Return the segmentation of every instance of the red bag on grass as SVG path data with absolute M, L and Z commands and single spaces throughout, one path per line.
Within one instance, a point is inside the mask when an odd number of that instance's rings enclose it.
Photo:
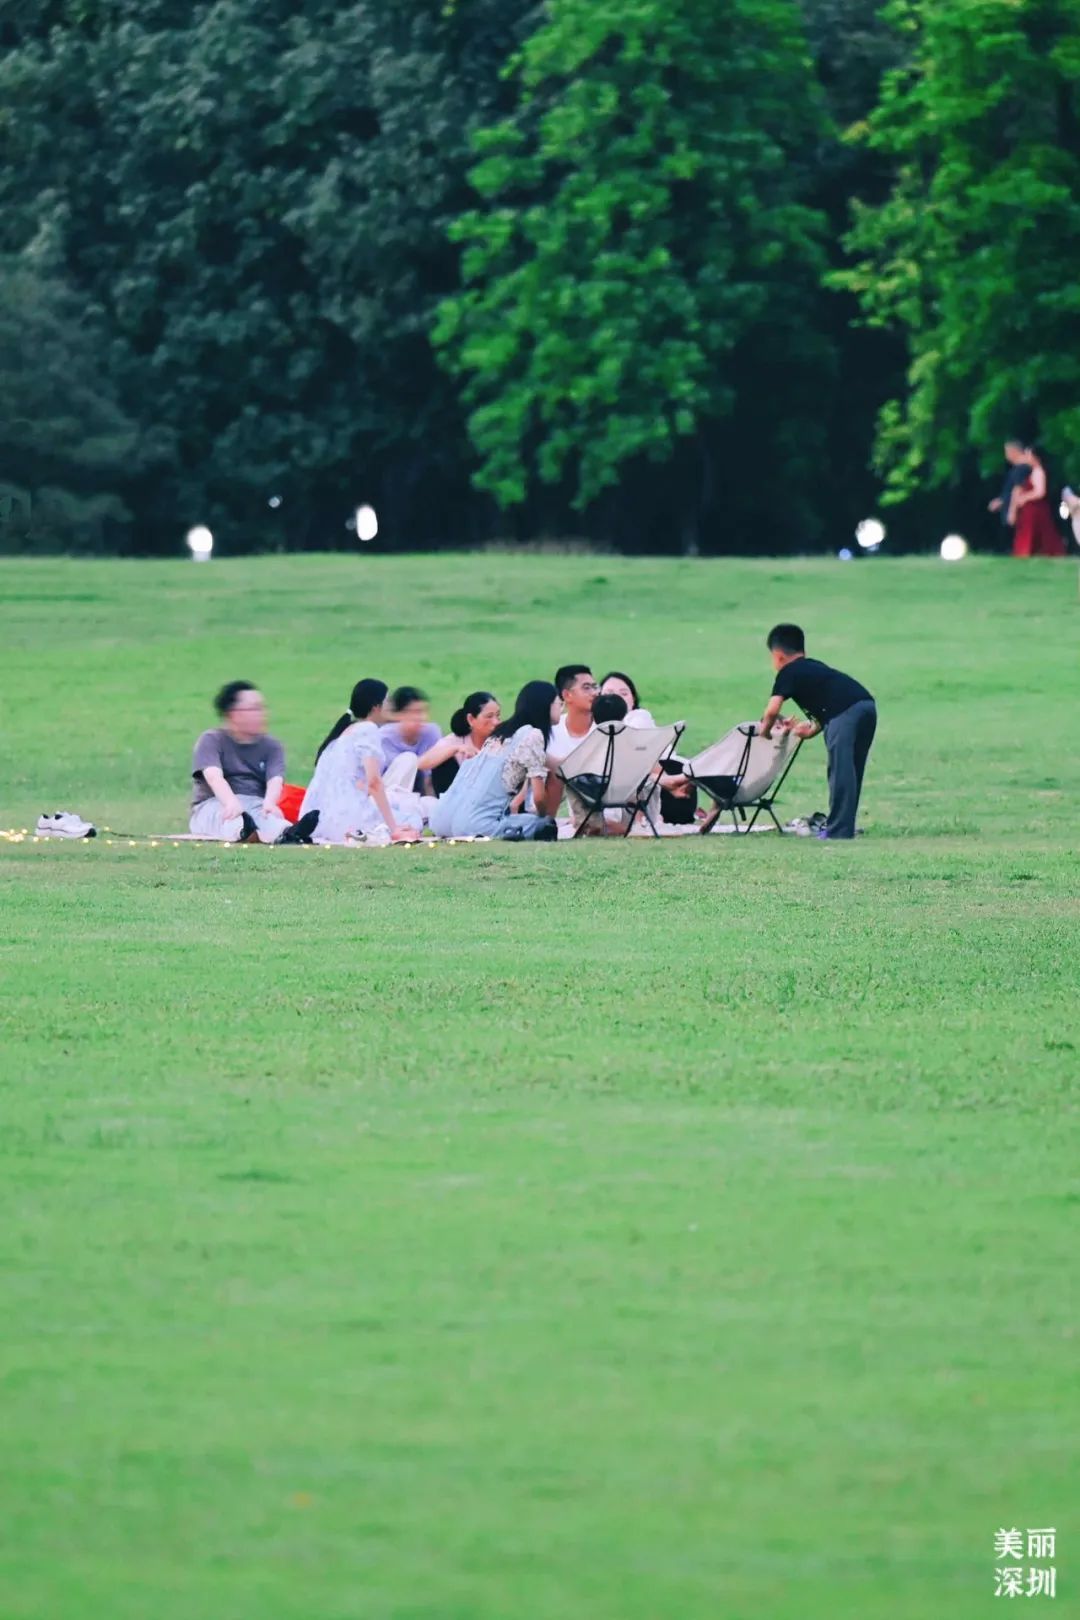
M 286 783 L 283 787 L 279 800 L 278 806 L 281 816 L 289 822 L 294 823 L 299 819 L 301 806 L 306 790 L 303 786 L 299 786 Z

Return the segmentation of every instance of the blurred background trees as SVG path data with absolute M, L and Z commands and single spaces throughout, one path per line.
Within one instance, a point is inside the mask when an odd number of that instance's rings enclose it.
M 1022 410 L 1064 456 L 1076 434 L 1080 352 L 1067 338 L 1075 307 L 1076 90 L 1078 0 L 966 0 L 949 13 L 922 0 L 640 0 L 392 0 L 350 4 L 272 0 L 27 0 L 0 20 L 0 374 L 8 408 L 0 422 L 0 497 L 36 502 L 31 544 L 173 554 L 191 523 L 209 523 L 227 550 L 344 546 L 354 503 L 372 501 L 388 545 L 471 544 L 495 535 L 579 534 L 636 551 L 785 551 L 843 544 L 887 481 L 902 503 L 892 532 L 921 540 L 929 503 L 964 503 Z
M 859 135 L 892 173 L 881 201 L 856 200 L 847 246 L 858 262 L 838 279 L 855 293 L 868 320 L 903 334 L 907 365 L 881 415 L 874 454 L 891 496 L 901 500 L 922 485 L 945 486 L 968 458 L 991 452 L 1009 435 L 1042 439 L 1062 459 L 1080 442 L 1080 0 L 969 0 L 954 7 L 894 0 L 886 15 L 908 43 L 904 58 L 885 73 L 878 100 Z

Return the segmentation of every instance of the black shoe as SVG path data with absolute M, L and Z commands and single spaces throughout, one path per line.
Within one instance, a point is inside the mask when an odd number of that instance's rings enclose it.
M 256 823 L 250 813 L 243 811 L 242 816 L 242 823 L 241 832 L 238 839 L 238 843 L 253 843 L 259 841 Z
M 556 841 L 558 837 L 558 829 L 556 821 L 548 816 L 537 827 L 533 836 L 535 841 Z
M 275 841 L 275 845 L 286 845 L 309 844 L 313 842 L 312 835 L 317 827 L 320 815 L 319 810 L 312 810 L 304 815 L 294 824 L 281 833 Z

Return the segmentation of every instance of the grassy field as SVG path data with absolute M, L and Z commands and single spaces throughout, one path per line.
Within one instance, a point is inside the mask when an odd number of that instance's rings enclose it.
M 224 678 L 261 683 L 296 780 L 359 675 L 423 684 L 443 719 L 468 688 L 488 684 L 503 697 L 570 658 L 629 669 L 658 717 L 687 719 L 694 745 L 759 710 L 770 681 L 763 633 L 788 616 L 877 693 L 883 717 L 864 810 L 868 836 L 847 847 L 771 838 L 367 851 L 0 845 L 2 906 L 0 1616 L 16 1620 L 473 1620 L 966 1620 L 995 1613 L 993 1533 L 1001 1525 L 1058 1527 L 1058 1614 L 1075 1613 L 1080 1551 L 1076 1517 L 1077 956 L 1076 578 L 1068 565 L 661 562 L 486 557 L 437 559 L 319 558 L 191 564 L 8 562 L 0 570 L 0 825 L 69 807 L 127 831 L 183 826 L 190 744 Z M 789 813 L 823 807 L 823 758 L 808 749 L 788 785 Z

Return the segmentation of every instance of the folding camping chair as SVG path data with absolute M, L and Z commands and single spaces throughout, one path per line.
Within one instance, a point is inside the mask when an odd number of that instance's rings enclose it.
M 737 726 L 686 764 L 683 771 L 713 800 L 714 808 L 701 825 L 701 834 L 712 832 L 725 812 L 731 814 L 735 832 L 750 833 L 764 810 L 780 833 L 783 829 L 773 809 L 773 805 L 800 749 L 802 740 L 785 731 L 766 739 L 760 736 L 755 722 L 746 722 Z M 754 812 L 747 822 L 747 811 Z
M 669 759 L 685 727 L 682 722 L 661 727 L 635 728 L 616 721 L 599 725 L 560 764 L 557 775 L 585 806 L 587 813 L 573 835 L 581 836 L 594 816 L 602 816 L 607 808 L 628 812 L 627 836 L 639 811 L 643 814 L 654 836 L 659 837 L 649 803 L 656 790 L 655 770 Z

